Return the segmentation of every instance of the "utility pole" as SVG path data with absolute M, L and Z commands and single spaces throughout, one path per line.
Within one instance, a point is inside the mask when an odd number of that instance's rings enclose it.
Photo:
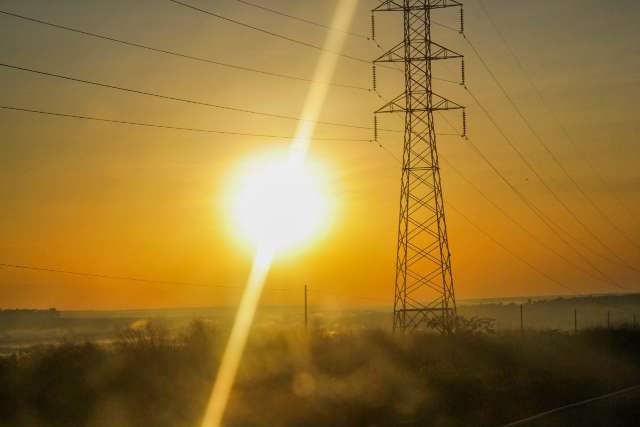
M 523 304 L 520 304 L 520 325 L 521 335 L 524 335 L 524 323 L 523 308 Z
M 577 309 L 574 309 L 574 332 L 576 335 L 578 331 L 577 316 Z
M 403 16 L 403 40 L 373 62 L 373 84 L 376 91 L 376 67 L 394 68 L 384 64 L 403 64 L 404 91 L 374 113 L 403 113 L 405 119 L 398 230 L 393 324 L 394 330 L 409 331 L 419 328 L 432 328 L 444 333 L 450 333 L 455 327 L 456 305 L 449 245 L 435 131 L 434 112 L 450 110 L 461 110 L 463 119 L 462 136 L 466 138 L 466 123 L 464 107 L 435 93 L 432 84 L 432 62 L 451 59 L 461 60 L 461 75 L 460 84 L 464 84 L 464 69 L 463 56 L 433 41 L 431 31 L 431 12 L 453 7 L 460 8 L 460 31 L 463 35 L 463 11 L 461 2 L 451 0 L 382 0 L 372 12 L 372 37 L 375 41 L 375 17 L 378 12 L 401 12 Z M 374 134 L 377 139 L 377 115 Z
M 308 330 L 308 289 L 306 283 L 304 286 L 304 318 L 305 330 Z

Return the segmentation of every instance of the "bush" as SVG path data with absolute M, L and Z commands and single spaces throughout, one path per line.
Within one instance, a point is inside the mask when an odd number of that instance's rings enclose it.
M 225 426 L 393 426 L 400 425 L 467 426 L 493 426 L 637 382 L 640 377 L 640 332 L 634 329 L 584 331 L 577 335 L 547 332 L 529 333 L 525 335 L 495 333 L 488 319 L 459 319 L 458 333 L 447 336 L 430 334 L 394 335 L 379 331 L 337 334 L 314 333 L 252 334 L 228 408 Z M 67 343 L 0 360 L 0 426 L 25 426 L 152 427 L 199 426 L 220 358 L 222 340 L 218 331 L 200 320 L 174 336 L 155 324 L 145 324 L 123 332 L 112 346 Z

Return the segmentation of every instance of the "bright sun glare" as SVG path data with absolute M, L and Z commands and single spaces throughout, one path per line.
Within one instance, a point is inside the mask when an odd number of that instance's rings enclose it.
M 232 204 L 233 227 L 256 246 L 256 250 L 252 270 L 245 288 L 202 422 L 202 427 L 220 427 L 228 400 L 248 337 L 255 312 L 274 256 L 279 252 L 308 242 L 319 233 L 326 224 L 331 206 L 330 200 L 323 190 L 321 175 L 306 157 L 316 122 L 321 112 L 327 93 L 327 85 L 314 84 L 310 86 L 299 123 L 285 159 L 273 160 L 261 159 L 248 165 L 240 177 Z M 334 52 L 340 52 L 345 40 L 345 33 L 333 31 L 328 34 L 313 77 L 314 82 L 331 81 L 338 62 L 338 55 Z M 331 27 L 348 29 L 357 5 L 357 0 L 341 0 L 337 5 Z
M 288 250 L 302 245 L 317 236 L 327 224 L 332 203 L 326 193 L 326 188 L 323 184 L 324 177 L 319 167 L 307 161 L 303 163 L 288 161 L 287 157 L 281 158 L 271 156 L 248 163 L 239 175 L 233 197 L 231 211 L 234 229 L 246 241 L 250 242 L 257 247 L 270 247 L 278 251 Z

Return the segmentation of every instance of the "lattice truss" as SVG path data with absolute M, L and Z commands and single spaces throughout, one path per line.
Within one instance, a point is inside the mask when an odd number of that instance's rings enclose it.
M 455 317 L 456 306 L 452 270 L 438 157 L 434 119 L 434 111 L 458 109 L 463 111 L 463 137 L 466 130 L 464 107 L 433 92 L 432 83 L 432 61 L 454 59 L 463 60 L 463 56 L 431 40 L 431 14 L 433 10 L 451 7 L 460 7 L 460 32 L 463 32 L 462 4 L 452 0 L 388 0 L 382 2 L 372 12 L 398 11 L 403 13 L 404 39 L 373 62 L 374 66 L 381 63 L 404 63 L 404 92 L 380 108 L 376 113 L 404 113 L 405 122 L 395 285 L 394 312 L 394 329 L 406 331 L 427 327 L 446 333 L 452 330 Z M 372 29 L 375 38 L 375 20 L 372 18 Z M 464 66 L 462 62 L 462 81 L 464 85 Z

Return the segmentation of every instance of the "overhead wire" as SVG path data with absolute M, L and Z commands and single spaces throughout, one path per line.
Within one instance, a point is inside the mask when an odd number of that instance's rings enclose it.
M 543 177 L 534 166 L 510 139 L 506 139 L 509 145 L 525 165 L 536 177 L 548 192 L 576 223 L 580 225 L 587 234 L 603 248 L 611 254 L 619 263 L 636 272 L 640 272 L 640 269 L 633 266 L 621 257 L 595 233 L 591 229 L 585 222 L 581 220 L 574 210 L 569 207 Z M 495 74 L 475 47 L 467 35 L 463 36 L 493 80 L 514 109 L 524 122 L 529 130 L 546 149 L 548 153 L 552 153 L 531 125 L 504 87 Z M 477 100 L 473 94 L 473 98 Z
M 529 169 L 539 178 L 545 188 L 549 189 L 548 185 L 536 170 L 512 141 L 482 103 L 478 99 L 467 87 L 467 92 L 496 129 L 497 129 L 503 138 L 525 164 L 531 166 Z M 622 259 L 618 259 L 617 255 L 613 254 L 614 259 L 602 253 L 591 248 L 576 237 L 565 228 L 560 226 L 558 223 L 551 221 L 550 224 L 551 229 L 555 227 L 570 238 L 579 245 L 594 254 L 610 262 L 618 264 L 619 263 L 630 269 L 637 271 L 635 267 L 631 266 Z M 477 146 L 470 144 L 474 149 L 478 150 Z M 566 206 L 561 200 L 559 204 Z M 557 194 L 554 199 L 559 200 Z M 509 185 L 515 189 L 515 187 L 510 184 Z M 608 248 L 611 253 L 612 249 Z
M 319 84 L 336 87 L 352 89 L 363 91 L 370 91 L 370 88 L 354 85 L 331 82 L 314 81 L 313 79 L 244 66 L 197 56 L 170 50 L 153 47 L 148 45 L 117 38 L 62 25 L 47 21 L 10 12 L 4 10 L 0 10 L 0 14 L 66 31 L 127 46 L 190 60 L 214 65 L 242 71 L 255 73 L 267 76 L 309 83 Z
M 328 25 L 315 21 L 290 14 L 274 8 L 264 6 L 256 3 L 245 0 L 234 0 L 245 5 L 259 9 L 294 20 L 321 28 L 330 31 L 340 32 L 347 35 L 358 38 L 373 41 L 368 35 L 347 30 L 332 27 Z M 458 33 L 459 30 L 450 26 L 431 20 L 432 24 Z
M 293 20 L 317 27 L 329 31 L 333 31 L 340 32 L 347 35 L 373 42 L 378 48 L 384 52 L 386 51 L 376 40 L 364 34 L 335 28 L 322 23 L 297 16 L 269 7 L 245 0 L 234 0 L 242 4 Z M 452 27 L 432 20 L 431 23 L 437 26 L 453 31 L 457 33 L 459 30 Z M 454 84 L 459 84 L 459 82 L 433 76 L 432 79 Z M 381 68 L 387 68 L 402 72 L 401 70 L 391 66 L 384 66 Z
M 625 289 L 621 285 L 616 282 L 598 268 L 575 248 L 572 244 L 562 237 L 558 235 L 558 231 L 552 227 L 553 222 L 549 219 L 509 181 L 485 155 L 476 146 L 472 145 L 480 157 L 500 179 L 504 181 L 507 185 L 530 210 L 558 237 L 567 245 L 582 259 L 594 268 L 602 277 L 596 279 L 621 289 Z M 506 214 L 504 210 L 500 208 L 484 193 L 477 186 L 473 185 L 473 188 L 477 190 L 483 197 L 509 218 L 514 221 L 512 217 Z M 561 258 L 585 273 L 595 277 L 581 268 L 567 258 L 561 255 Z M 452 130 L 457 131 L 457 130 L 441 113 L 441 116 Z M 398 160 L 399 160 L 391 151 L 378 142 L 379 146 L 387 151 Z M 458 173 L 466 182 L 471 183 L 461 172 L 456 169 Z M 516 221 L 515 223 L 518 227 L 523 229 L 530 233 L 526 228 Z M 375 93 L 379 98 L 384 99 L 376 90 Z M 477 100 L 479 107 L 484 108 Z M 552 252 L 558 252 L 549 247 Z M 485 114 L 489 113 L 485 109 Z M 491 116 L 486 116 L 491 120 Z
M 540 270 L 527 260 L 508 248 L 489 233 L 483 229 L 460 210 L 447 201 L 444 203 L 458 214 L 474 228 L 496 245 L 502 249 L 507 253 L 527 266 L 542 277 L 570 292 L 577 293 L 576 290 L 562 282 L 555 279 L 548 274 Z M 397 156 L 383 144 L 378 141 L 378 145 L 394 158 L 396 161 L 401 163 Z M 454 130 L 455 128 L 449 124 Z M 378 96 L 382 97 L 379 93 Z
M 245 108 L 216 104 L 190 99 L 165 95 L 154 92 L 146 91 L 105 83 L 59 74 L 4 63 L 0 63 L 0 67 L 3 67 L 66 80 L 120 91 L 185 103 L 248 114 L 294 121 L 302 121 L 313 122 L 300 117 L 273 113 L 252 110 Z M 374 130 L 369 126 L 327 121 L 313 121 L 314 123 L 324 125 L 349 128 L 369 130 Z M 377 129 L 382 131 L 401 132 L 397 130 L 381 129 Z
M 234 0 L 242 4 L 274 14 L 284 17 L 307 24 L 329 31 L 339 32 L 346 35 L 367 40 L 371 38 L 364 34 L 358 33 L 343 29 L 335 28 L 325 24 L 297 16 L 252 2 L 245 0 Z
M 523 225 L 510 215 L 469 179 L 456 167 L 444 158 L 441 154 L 439 157 L 457 174 L 497 210 L 524 232 L 543 247 L 553 253 L 566 263 L 594 279 L 610 285 L 611 280 L 608 276 L 603 274 L 599 269 L 595 270 L 604 277 L 597 277 L 554 249 L 545 243 Z M 507 178 L 503 176 L 487 158 L 480 152 L 480 156 L 500 178 L 508 182 Z M 459 132 L 443 114 L 439 115 L 452 130 L 458 132 L 454 135 L 460 136 Z M 392 156 L 396 161 L 401 162 L 394 153 L 378 141 L 378 145 Z M 584 257 L 574 248 L 572 249 L 582 258 Z M 537 210 L 534 206 L 530 206 L 525 202 L 529 208 Z M 384 100 L 384 98 L 376 91 L 377 96 Z M 515 186 L 509 188 L 515 191 Z M 613 285 L 617 288 L 624 289 L 619 286 Z M 524 196 L 520 199 L 523 201 Z M 473 227 L 477 227 L 476 223 Z
M 261 133 L 255 133 L 231 131 L 189 127 L 184 127 L 154 123 L 123 120 L 76 114 L 64 113 L 21 107 L 4 105 L 0 105 L 0 109 L 11 111 L 29 113 L 50 116 L 93 121 L 125 125 L 163 129 L 199 133 L 206 133 L 263 138 L 276 139 L 289 141 L 295 138 L 291 135 L 280 135 Z M 311 137 L 312 141 L 364 143 L 374 143 L 372 139 L 345 138 L 333 137 Z
M 612 195 L 613 195 L 619 206 L 626 210 L 630 217 L 636 220 L 635 216 L 620 199 L 596 168 L 584 153 L 582 153 L 575 141 L 557 115 L 553 113 L 545 101 L 539 88 L 530 76 L 518 55 L 517 55 L 489 12 L 485 5 L 483 0 L 478 0 L 477 3 L 508 52 L 540 103 L 546 112 L 553 120 L 575 152 L 578 153 L 589 167 L 594 176 L 596 176 L 605 189 Z M 607 222 L 630 243 L 638 249 L 640 246 L 623 230 L 596 204 L 592 198 L 588 196 L 582 187 L 578 185 L 572 177 L 565 173 L 597 212 Z M 563 170 L 563 166 L 559 165 Z
M 525 258 L 511 250 L 494 237 L 491 233 L 487 232 L 470 219 L 463 211 L 454 206 L 449 202 L 445 202 L 446 205 L 464 219 L 488 239 L 503 250 L 519 261 L 526 265 L 541 276 L 562 288 L 571 292 L 577 295 L 578 293 L 576 289 L 555 279 L 548 274 L 537 267 Z
M 555 279 L 541 270 L 521 256 L 510 249 L 473 221 L 470 217 L 465 214 L 461 210 L 457 208 L 448 201 L 444 204 L 449 208 L 453 210 L 493 243 L 517 260 L 523 263 L 533 271 L 537 273 L 542 277 L 548 280 L 562 288 L 571 292 L 576 293 L 578 292 L 570 286 Z M 378 142 L 379 146 L 385 150 L 396 162 L 402 163 L 392 152 L 385 147 L 382 143 Z
M 209 289 L 214 288 L 219 289 L 242 290 L 245 286 L 237 285 L 230 285 L 210 284 L 198 282 L 193 282 L 162 280 L 150 279 L 124 275 L 118 275 L 99 273 L 71 270 L 61 268 L 44 266 L 19 264 L 0 262 L 0 268 L 5 268 L 29 271 L 59 274 L 91 278 L 99 279 L 131 282 L 156 285 L 163 285 L 180 286 Z M 265 291 L 283 292 L 302 291 L 304 288 L 285 287 L 287 288 L 266 286 Z M 343 298 L 344 296 L 325 289 L 317 289 L 313 287 L 308 287 L 309 292 L 322 293 L 334 297 Z M 359 296 L 359 297 L 350 298 L 364 301 L 387 302 L 380 299 Z
M 476 145 L 470 144 L 476 153 L 490 168 L 508 187 L 543 223 L 547 227 L 566 245 L 595 271 L 602 277 L 599 279 L 578 266 L 567 258 L 545 244 L 543 244 L 571 265 L 579 269 L 597 280 L 602 281 L 619 289 L 626 290 L 627 288 L 622 285 L 595 265 L 591 260 L 578 251 L 576 247 L 563 237 L 554 229 L 553 225 L 555 225 L 562 231 L 563 229 L 558 226 L 543 213 L 538 207 L 513 185 L 509 179 L 497 169 L 497 168 L 480 150 Z M 506 216 L 511 218 L 504 210 L 499 208 L 495 202 L 491 201 L 477 186 L 473 185 L 473 188 L 477 190 L 482 196 Z M 474 95 L 470 93 L 478 105 L 485 113 L 488 119 L 493 122 L 493 119 L 485 108 Z M 441 116 L 452 130 L 456 130 L 450 122 L 442 114 Z M 466 182 L 471 183 L 459 170 L 458 173 Z M 527 230 L 520 223 L 513 222 L 521 228 Z M 498 123 L 493 123 L 495 127 Z M 506 133 L 502 135 L 506 138 Z M 502 132 L 501 128 L 497 129 Z M 540 241 L 536 237 L 535 240 Z
M 359 57 L 339 52 L 328 51 L 322 46 L 287 36 L 256 26 L 243 22 L 239 20 L 227 17 L 221 14 L 191 4 L 180 0 L 168 0 L 168 1 L 180 6 L 196 11 L 227 22 L 277 38 L 296 44 L 315 49 L 321 51 L 325 51 L 344 58 L 358 62 L 369 64 L 371 60 Z
M 496 210 L 502 214 L 505 218 L 528 236 L 532 241 L 536 242 L 539 246 L 548 251 L 571 267 L 596 280 L 608 284 L 607 280 L 596 276 L 558 251 L 554 248 L 546 243 L 534 233 L 511 215 L 507 211 L 491 198 L 459 169 L 455 165 L 440 154 L 440 160 L 451 170 L 462 179 L 465 183 L 479 194 Z
M 236 25 L 265 34 L 280 39 L 299 45 L 321 51 L 327 52 L 346 59 L 365 64 L 371 64 L 371 60 L 367 58 L 364 58 L 340 52 L 334 52 L 326 49 L 320 45 L 309 42 L 274 32 L 270 30 L 243 22 L 236 19 L 230 18 L 219 13 L 179 0 L 168 0 L 168 1 L 178 5 Z M 383 65 L 379 65 L 380 68 L 385 68 L 401 72 L 401 70 L 391 66 Z M 382 48 L 379 44 L 378 47 Z
M 0 105 L 0 109 L 12 111 L 59 117 L 87 120 L 99 122 L 153 128 L 200 133 L 209 133 L 236 136 L 241 136 L 265 138 L 285 140 L 290 141 L 294 136 L 277 135 L 229 131 L 188 127 L 183 127 L 153 123 L 114 119 L 77 114 L 64 113 L 42 110 L 12 106 Z M 372 140 L 364 139 L 334 138 L 329 138 L 313 137 L 312 140 L 319 141 L 337 141 L 370 143 Z
M 170 128 L 181 130 L 190 130 L 220 133 L 225 133 L 254 136 L 266 136 L 264 135 L 239 133 L 222 131 L 218 131 L 187 128 L 179 128 L 167 126 L 130 122 L 81 116 L 69 115 L 32 110 L 9 107 L 0 107 L 0 108 L 11 109 L 18 111 L 24 111 L 44 114 L 59 115 L 57 116 L 80 118 L 92 120 L 109 121 L 109 122 L 147 126 Z M 146 49 L 153 50 L 163 53 L 174 54 L 191 59 L 203 60 L 199 59 L 171 52 L 147 47 L 142 45 L 132 44 L 123 41 L 101 36 L 86 32 L 80 31 L 66 27 L 60 26 L 29 18 L 17 16 L 21 18 L 72 31 L 112 41 Z M 88 81 L 82 81 L 83 83 L 94 84 L 105 87 L 109 87 L 113 89 L 131 91 L 145 95 L 158 96 L 158 94 L 147 93 L 143 91 L 129 90 L 124 88 Z M 80 79 L 69 78 L 68 76 L 54 75 L 50 73 L 35 71 L 37 73 L 54 76 L 54 77 L 65 78 L 70 80 L 81 81 Z M 160 97 L 185 102 L 190 102 L 190 100 L 159 95 Z M 168 0 L 181 5 L 190 7 L 184 3 L 176 0 Z M 263 114 L 263 113 L 251 111 L 242 111 L 253 114 Z M 322 124 L 330 124 L 338 126 L 342 125 L 330 122 L 326 122 Z M 15 16 L 17 15 L 1 11 L 0 12 L 11 16 Z M 272 135 L 269 137 L 280 138 L 287 138 L 289 137 L 276 136 Z M 264 31 L 266 30 L 248 26 L 259 31 Z M 222 106 L 212 105 L 207 105 L 219 108 Z M 255 71 L 257 70 L 248 69 L 245 71 Z M 229 20 L 229 18 L 223 17 L 221 19 Z M 273 74 L 276 76 L 282 77 L 282 75 Z M 285 117 L 291 119 L 298 119 L 298 118 Z M 239 23 L 234 20 L 231 20 L 232 22 Z M 368 140 L 358 140 L 363 142 Z M 200 103 L 199 101 L 195 101 L 195 103 Z M 284 117 L 277 117 L 280 118 L 286 118 Z M 368 129 L 372 128 L 364 128 Z
M 561 231 L 567 234 L 565 230 L 550 219 L 530 200 L 503 174 L 500 171 L 475 144 L 469 144 L 474 151 L 523 203 L 550 231 L 595 271 L 602 277 L 606 279 L 608 283 L 620 289 L 626 290 L 626 288 L 599 268 L 588 258 L 579 251 L 567 238 L 563 237 Z M 477 101 L 481 109 L 485 107 Z M 492 120 L 492 116 L 489 115 L 490 120 Z
M 40 272 L 63 274 L 68 275 L 103 279 L 143 283 L 148 284 L 171 285 L 204 288 L 214 288 L 237 289 L 242 287 L 232 285 L 224 285 L 197 283 L 192 282 L 174 281 L 148 279 L 130 276 L 116 275 L 97 273 L 81 272 L 57 268 L 31 265 L 4 263 L 0 263 L 0 267 L 7 268 Z M 287 289 L 280 289 L 284 291 Z
M 507 185 L 507 186 L 544 225 L 577 255 L 597 272 L 601 277 L 597 277 L 580 266 L 568 258 L 540 239 L 526 227 L 510 215 L 494 201 L 474 183 L 469 179 L 457 168 L 443 157 L 441 157 L 455 173 L 459 176 L 497 210 L 519 228 L 540 245 L 557 256 L 566 263 L 594 279 L 613 286 L 620 289 L 626 289 L 599 268 L 595 267 L 595 264 L 578 251 L 576 247 L 560 235 L 551 225 L 555 223 L 550 219 L 529 199 L 521 192 L 515 186 L 505 175 L 501 173 L 498 169 L 476 145 L 470 144 L 478 157 L 480 157 L 489 167 L 491 171 Z M 440 115 L 451 129 L 456 130 L 444 115 Z
M 504 183 L 505 182 L 508 186 L 518 197 L 551 231 L 557 237 L 584 261 L 595 271 L 599 273 L 602 277 L 606 279 L 608 283 L 620 289 L 626 290 L 626 287 L 622 285 L 598 267 L 588 258 L 584 255 L 555 228 L 562 230 L 561 228 L 551 220 L 536 206 L 519 191 L 497 168 L 484 154 L 475 144 L 470 144 L 478 156 L 485 161 Z
M 191 5 L 188 5 L 183 2 L 182 2 L 175 0 L 168 0 L 182 5 L 187 5 L 188 8 Z M 211 12 L 199 9 L 200 8 L 194 8 L 197 10 L 206 13 L 211 14 Z M 213 15 L 216 16 L 218 15 L 214 13 Z M 250 27 L 254 29 L 256 28 Z
M 447 164 L 449 169 L 456 173 L 459 177 L 479 194 L 495 209 L 527 235 L 545 249 L 549 251 L 572 267 L 598 281 L 608 282 L 605 278 L 597 277 L 568 258 L 546 243 L 524 225 L 518 221 L 496 202 L 492 199 L 459 169 L 444 157 L 440 154 L 440 158 Z M 491 163 L 486 161 L 489 159 L 480 152 L 479 156 L 490 168 L 494 173 L 498 172 L 497 168 Z M 440 116 L 443 120 L 453 131 L 458 131 L 442 113 Z M 496 175 L 502 180 L 507 181 L 506 177 L 500 173 Z M 510 190 L 514 191 L 515 185 L 513 188 L 509 186 Z
M 6 267 L 32 270 L 53 272 L 91 277 L 122 280 L 130 280 L 149 283 L 170 284 L 177 284 L 194 285 L 184 282 L 161 281 L 135 278 L 123 276 L 117 276 L 92 273 L 88 273 L 73 271 L 56 269 L 45 267 L 40 267 L 1 263 L 0 262 L 0 267 Z M 382 148 L 397 161 L 400 161 L 394 154 L 383 145 L 379 143 L 380 147 Z M 467 217 L 464 218 L 475 227 L 481 230 L 478 225 L 474 223 Z M 511 254 L 510 250 L 500 243 L 496 243 L 501 247 Z M 124 122 L 127 124 L 131 124 L 142 125 L 137 123 Z M 512 254 L 519 259 L 521 258 L 517 254 Z M 196 286 L 207 286 L 209 285 L 200 284 Z M 90 118 L 89 119 L 94 120 L 97 118 Z M 458 209 L 452 206 L 451 207 L 456 210 Z M 88 118 L 80 116 L 79 118 Z M 6 107 L 0 106 L 1 109 Z M 115 122 L 122 123 L 121 121 L 117 121 Z M 486 232 L 482 231 L 486 236 Z M 556 283 L 556 279 L 552 280 Z M 79 117 L 77 116 L 69 116 L 72 117 Z M 65 117 L 70 115 L 64 115 Z M 564 288 L 567 288 L 565 284 Z

